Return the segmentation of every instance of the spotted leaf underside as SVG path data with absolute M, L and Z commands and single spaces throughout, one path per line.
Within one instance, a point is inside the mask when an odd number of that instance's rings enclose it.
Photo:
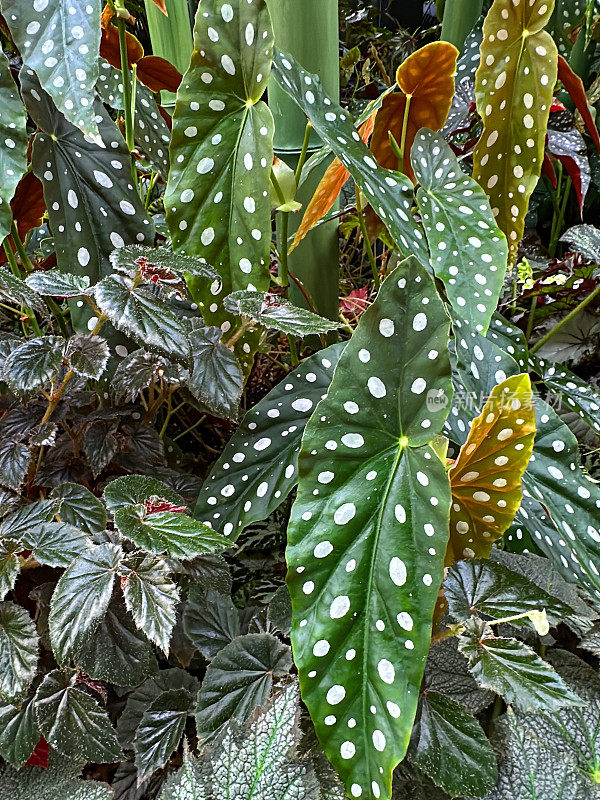
M 195 517 L 234 539 L 248 525 L 267 518 L 288 495 L 297 482 L 297 462 L 301 439 L 308 421 L 318 403 L 326 394 L 344 344 L 335 344 L 306 359 L 251 410 L 247 414 L 215 464 L 201 489 L 194 513 Z
M 306 428 L 299 458 L 299 488 L 288 531 L 288 582 L 293 608 L 292 642 L 303 695 L 321 743 L 352 797 L 390 797 L 392 770 L 406 752 L 430 640 L 432 615 L 442 576 L 444 554 L 448 538 L 450 494 L 446 470 L 430 444 L 442 427 L 451 395 L 447 318 L 429 275 L 415 259 L 407 259 L 386 279 L 374 304 L 366 311 L 339 362 L 327 397 L 317 407 Z
M 379 164 L 389 169 L 398 169 L 398 158 L 392 148 L 389 136 L 390 132 L 400 147 L 404 131 L 403 169 L 414 182 L 415 178 L 409 155 L 419 128 L 426 128 L 438 132 L 446 121 L 455 91 L 454 77 L 456 70 L 458 51 L 454 45 L 444 41 L 436 41 L 426 45 L 410 55 L 397 69 L 396 82 L 401 91 L 388 95 L 377 113 L 371 144 L 371 149 Z M 405 114 L 409 115 L 404 126 Z
M 466 442 L 461 449 L 458 459 L 449 473 L 453 504 L 450 520 L 450 537 L 446 558 L 446 567 L 465 557 L 489 557 L 492 544 L 508 529 L 521 502 L 521 480 L 531 455 L 535 433 L 535 420 L 530 379 L 528 375 L 517 375 L 507 379 L 494 387 L 481 413 L 473 422 Z
M 98 74 L 98 57 L 100 42 L 101 0 L 70 0 L 64 3 L 53 0 L 3 0 L 2 12 L 26 65 L 34 70 L 43 88 L 52 98 L 57 108 L 71 124 L 92 137 L 102 137 L 96 119 L 96 112 L 92 99 Z
M 271 71 L 273 36 L 265 0 L 205 0 L 198 9 L 194 31 L 194 48 L 189 69 L 184 76 L 177 96 L 170 153 L 172 166 L 165 196 L 166 219 L 172 236 L 174 249 L 202 257 L 219 268 L 223 285 L 194 282 L 194 293 L 207 322 L 229 329 L 231 323 L 218 300 L 232 291 L 250 289 L 265 291 L 269 284 L 270 215 L 269 178 L 272 162 L 273 119 L 270 110 L 262 100 Z
M 0 242 L 10 232 L 12 217 L 10 204 L 18 184 L 27 167 L 27 150 L 26 115 L 16 86 L 11 74 L 8 59 L 0 49 L 0 217 Z
M 99 101 L 94 107 L 99 120 L 99 129 L 107 147 L 100 147 L 87 138 L 57 111 L 48 95 L 41 89 L 35 75 L 25 68 L 20 74 L 23 96 L 29 112 L 41 131 L 35 135 L 32 160 L 33 170 L 43 185 L 59 270 L 89 277 L 93 282 L 113 272 L 108 257 L 115 248 L 132 243 L 152 244 L 154 236 L 153 226 L 131 181 L 129 153 L 120 132 Z M 119 186 L 119 198 L 115 199 L 115 189 Z
M 431 254 L 431 263 L 435 273 L 445 284 L 448 297 L 458 314 L 470 320 L 477 330 L 485 332 L 495 311 L 504 280 L 508 252 L 505 237 L 496 224 L 485 193 L 474 180 L 463 172 L 453 152 L 440 135 L 422 129 L 416 136 L 412 152 L 413 169 L 420 186 L 416 194 Z
M 276 50 L 273 63 L 274 76 L 283 90 L 292 97 L 307 116 L 316 132 L 347 169 L 391 234 L 402 255 L 407 256 L 413 254 L 426 264 L 428 256 L 423 233 L 411 214 L 413 199 L 413 187 L 409 178 L 401 173 L 386 169 L 377 165 L 370 151 L 361 138 L 350 115 L 326 95 L 318 77 L 303 70 L 291 55 L 282 53 Z
M 551 37 L 544 29 L 552 11 L 553 3 L 545 0 L 495 0 L 484 22 L 480 65 L 476 74 L 476 103 L 485 127 L 474 152 L 473 176 L 487 193 L 498 224 L 508 239 L 511 261 L 515 258 L 518 244 L 522 236 L 530 197 L 538 181 L 542 166 L 547 125 L 557 73 L 557 49 Z

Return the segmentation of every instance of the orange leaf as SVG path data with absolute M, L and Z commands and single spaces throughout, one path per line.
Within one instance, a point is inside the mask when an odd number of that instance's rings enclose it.
M 168 14 L 165 3 L 165 0 L 153 0 L 154 4 L 158 7 L 163 14 L 168 17 Z
M 407 58 L 397 70 L 396 80 L 402 92 L 388 95 L 377 113 L 371 144 L 371 149 L 379 164 L 389 169 L 398 169 L 398 160 L 389 142 L 388 132 L 392 133 L 397 143 L 401 144 L 404 116 L 408 96 L 410 100 L 403 155 L 404 169 L 409 177 L 414 181 L 409 155 L 417 131 L 423 127 L 438 131 L 442 128 L 448 115 L 455 89 L 454 80 L 458 51 L 451 43 L 437 41 L 426 45 Z
M 520 374 L 507 379 L 493 389 L 480 416 L 474 420 L 467 440 L 449 474 L 453 504 L 450 517 L 450 537 L 444 565 L 448 566 L 465 557 L 489 557 L 492 543 L 501 537 L 513 521 L 522 499 L 521 480 L 531 455 L 535 433 L 535 418 L 530 380 L 528 374 Z
M 100 56 L 106 60 L 110 65 L 117 69 L 121 69 L 118 29 L 107 20 L 103 20 L 100 47 Z M 130 33 L 126 31 L 126 38 L 127 54 L 129 66 L 140 61 L 144 55 L 143 47 L 136 37 Z
M 17 226 L 19 236 L 22 241 L 31 229 L 41 225 L 46 208 L 41 181 L 30 171 L 24 175 L 17 186 L 14 196 L 10 204 L 12 214 Z M 0 253 L 0 264 L 4 264 L 7 260 L 3 249 Z
M 349 173 L 340 160 L 335 158 L 324 174 L 310 202 L 307 207 L 290 249 L 290 253 L 306 235 L 310 229 L 316 225 L 327 213 L 333 206 L 343 186 L 349 177 Z M 360 127 L 358 131 L 363 141 L 367 142 L 373 130 L 376 113 L 374 112 Z
M 181 74 L 170 62 L 163 58 L 158 56 L 151 55 L 145 56 L 137 63 L 137 73 L 138 79 L 154 92 L 165 90 L 176 93 L 181 82 L 182 78 Z

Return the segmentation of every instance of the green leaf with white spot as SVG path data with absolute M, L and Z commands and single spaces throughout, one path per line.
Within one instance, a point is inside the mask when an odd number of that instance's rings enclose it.
M 154 237 L 153 226 L 130 179 L 130 156 L 122 135 L 100 102 L 95 100 L 94 112 L 100 119 L 99 128 L 105 147 L 101 147 L 89 140 L 58 112 L 33 75 L 26 68 L 21 71 L 22 91 L 27 109 L 39 129 L 34 140 L 32 159 L 33 171 L 42 182 L 59 270 L 82 277 L 87 276 L 93 283 L 113 271 L 108 258 L 113 249 L 134 242 L 151 244 Z M 119 195 L 115 200 L 115 186 Z
M 319 78 L 303 69 L 291 55 L 276 50 L 273 65 L 275 78 L 282 89 L 294 99 L 307 116 L 316 132 L 347 169 L 387 228 L 402 255 L 407 256 L 413 254 L 427 264 L 429 257 L 423 233 L 411 213 L 413 201 L 413 184 L 406 175 L 379 167 L 374 160 L 369 149 L 361 140 L 351 116 L 325 94 Z
M 23 3 L 19 0 L 3 0 L 3 14 L 26 65 L 35 71 L 42 86 L 52 99 L 58 109 L 70 123 L 93 138 L 100 136 L 93 102 L 94 88 L 98 75 L 98 58 L 101 30 L 100 26 L 101 0 L 71 0 L 67 3 L 44 0 Z
M 297 483 L 297 462 L 301 439 L 306 425 L 316 406 L 328 390 L 334 370 L 345 344 L 334 344 L 305 360 L 246 414 L 240 426 L 231 438 L 203 484 L 194 511 L 194 516 L 235 540 L 246 526 L 267 518 L 283 501 Z
M 497 223 L 508 239 L 510 262 L 514 261 L 523 230 L 530 197 L 539 179 L 543 160 L 547 126 L 557 74 L 557 49 L 552 38 L 544 29 L 552 11 L 553 4 L 542 0 L 527 3 L 510 0 L 495 0 L 484 21 L 480 65 L 476 73 L 476 97 L 477 109 L 483 120 L 483 132 L 473 154 L 473 176 L 488 195 Z
M 481 796 L 496 784 L 497 776 L 496 759 L 492 748 L 479 722 L 464 710 L 460 704 L 448 697 L 429 691 L 423 694 L 420 705 L 420 713 L 414 728 L 410 751 L 410 760 L 422 769 L 452 797 L 467 795 Z
M 550 364 L 542 359 L 538 359 L 533 356 L 529 356 L 530 368 L 536 371 L 554 395 L 554 398 L 564 401 L 568 407 L 577 413 L 596 433 L 600 435 L 600 394 L 590 382 L 584 380 L 561 365 Z
M 443 572 L 443 563 L 449 532 L 450 489 L 446 471 L 431 443 L 442 429 L 451 396 L 447 317 L 429 274 L 415 259 L 407 259 L 387 277 L 374 304 L 366 311 L 340 359 L 327 395 L 315 410 L 304 434 L 299 461 L 299 487 L 288 530 L 288 582 L 293 608 L 292 640 L 303 696 L 325 752 L 353 796 L 390 795 L 392 770 L 406 754 L 431 634 L 432 617 Z
M 121 752 L 114 729 L 106 712 L 91 695 L 77 687 L 77 671 L 54 670 L 46 675 L 35 696 L 35 710 L 38 724 L 43 735 L 49 744 L 60 754 L 72 760 L 89 761 L 96 763 L 110 763 L 120 760 Z
M 38 271 L 31 274 L 25 279 L 26 284 L 33 290 L 39 294 L 47 296 L 66 298 L 79 296 L 85 294 L 89 288 L 90 280 L 87 275 L 78 276 L 55 269 L 45 271 Z
M 7 601 L 0 604 L 0 697 L 10 702 L 19 700 L 22 695 L 26 692 L 37 672 L 39 638 L 34 624 L 27 611 L 23 608 Z
M 250 318 L 267 328 L 271 328 L 293 336 L 302 337 L 314 334 L 325 333 L 339 327 L 339 323 L 323 318 L 306 309 L 296 306 L 281 296 L 262 292 L 248 291 L 237 291 L 225 298 L 224 305 L 227 310 L 234 314 Z
M 116 328 L 137 341 L 140 345 L 152 348 L 185 364 L 190 361 L 190 345 L 185 326 L 181 319 L 168 309 L 151 287 L 143 285 L 138 286 L 126 276 L 114 275 L 104 278 L 94 289 L 94 296 L 98 307 Z
M 236 419 L 244 382 L 244 373 L 234 353 L 221 341 L 222 331 L 216 327 L 192 329 L 189 336 L 193 357 L 193 368 L 187 382 L 188 388 L 196 398 L 214 414 L 229 419 Z
M 28 141 L 26 129 L 26 116 L 17 87 L 12 77 L 8 59 L 0 48 L 0 241 L 2 241 L 10 231 L 12 222 L 12 213 L 10 207 L 17 185 L 27 168 L 27 151 Z
M 63 521 L 75 526 L 89 534 L 97 533 L 103 531 L 106 526 L 106 512 L 102 503 L 87 489 L 79 484 L 65 483 L 52 489 L 51 497 L 60 499 L 60 516 Z
M 222 279 L 222 288 L 194 281 L 193 293 L 207 322 L 220 326 L 227 318 L 218 300 L 232 291 L 248 289 L 267 290 L 269 283 L 269 252 L 271 239 L 269 179 L 272 162 L 273 119 L 270 110 L 261 99 L 266 89 L 271 71 L 273 36 L 266 0 L 205 0 L 196 15 L 194 31 L 194 51 L 178 92 L 174 115 L 171 145 L 171 168 L 165 196 L 166 218 L 175 249 L 203 257 L 218 268 Z
M 413 170 L 420 186 L 417 192 L 417 199 L 431 254 L 431 263 L 436 276 L 444 282 L 448 298 L 457 313 L 470 320 L 477 330 L 485 333 L 496 308 L 503 285 L 508 252 L 505 237 L 496 224 L 486 194 L 472 178 L 463 172 L 452 150 L 440 135 L 423 128 L 416 136 L 411 155 Z
M 507 703 L 516 705 L 524 711 L 538 709 L 554 710 L 568 706 L 582 705 L 582 701 L 568 687 L 559 675 L 528 646 L 524 642 L 510 638 L 495 637 L 485 630 L 485 624 L 477 621 L 459 635 L 459 648 L 468 660 L 470 670 L 480 686 L 490 689 L 503 697 Z
M 270 696 L 274 678 L 283 678 L 293 665 L 289 648 L 269 633 L 240 635 L 217 653 L 208 667 L 197 698 L 196 717 L 197 732 L 200 739 L 211 740 L 233 719 L 239 722 L 247 721 L 255 709 L 264 705 Z
M 560 241 L 567 242 L 572 246 L 570 249 L 583 254 L 587 258 L 591 260 L 596 264 L 600 263 L 600 230 L 592 225 L 583 224 L 571 227 L 561 236 Z
M 142 630 L 149 639 L 161 648 L 164 652 L 168 654 L 171 636 L 176 619 L 175 611 L 179 596 L 176 584 L 169 578 L 169 570 L 164 560 L 156 556 L 141 553 L 128 555 L 121 564 L 121 584 L 127 608 L 131 613 L 138 628 Z
M 61 576 L 53 593 L 49 618 L 50 639 L 53 651 L 59 663 L 63 663 L 71 657 L 76 657 L 78 652 L 97 629 L 105 614 L 112 594 L 117 569 L 122 557 L 121 547 L 113 544 L 102 544 L 79 556 Z
M 165 511 L 150 513 L 143 504 L 119 508 L 115 514 L 115 524 L 121 535 L 132 541 L 141 549 L 158 555 L 163 554 L 184 559 L 188 559 L 198 555 L 204 555 L 221 551 L 232 544 L 229 540 L 209 527 L 184 514 Z

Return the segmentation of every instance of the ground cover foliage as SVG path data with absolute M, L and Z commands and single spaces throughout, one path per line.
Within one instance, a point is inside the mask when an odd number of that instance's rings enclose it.
M 382 25 L 367 4 L 340 3 L 342 102 L 326 94 L 318 77 L 276 47 L 266 0 L 201 0 L 195 11 L 193 52 L 185 75 L 151 51 L 144 8 L 134 2 L 3 0 L 0 24 L 0 800 L 197 800 L 430 799 L 546 800 L 594 798 L 600 783 L 600 466 L 600 328 L 599 137 L 594 119 L 599 98 L 598 10 L 593 2 L 489 1 L 461 49 L 439 39 L 439 26 L 417 32 Z M 288 255 L 317 224 L 340 219 L 339 316 L 327 320 L 305 286 L 303 307 L 290 300 Z M 296 102 L 322 145 L 294 171 L 273 155 L 274 123 L 265 90 L 275 83 Z M 319 165 L 327 166 L 311 201 L 301 207 L 295 191 Z M 285 236 L 292 212 L 303 218 L 294 237 Z M 171 115 L 160 105 L 165 92 L 177 93 Z M 462 3 L 446 0 L 445 13 L 460 13 Z

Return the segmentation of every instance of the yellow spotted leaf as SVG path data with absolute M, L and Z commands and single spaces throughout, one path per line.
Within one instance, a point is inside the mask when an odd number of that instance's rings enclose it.
M 473 176 L 488 194 L 497 224 L 507 237 L 510 250 L 510 261 L 514 262 L 519 242 L 522 237 L 530 197 L 539 179 L 544 157 L 545 139 L 554 86 L 557 78 L 557 47 L 544 28 L 552 12 L 553 2 L 548 0 L 495 0 L 484 22 L 480 65 L 476 73 L 476 105 L 484 124 L 483 132 L 474 152 Z
M 508 378 L 494 387 L 479 417 L 474 420 L 467 440 L 449 474 L 452 494 L 452 506 L 450 520 L 450 537 L 444 565 L 448 566 L 465 557 L 488 557 L 493 542 L 500 538 L 510 525 L 521 503 L 522 495 L 521 480 L 531 456 L 535 434 L 535 417 L 530 379 L 525 373 Z
M 290 249 L 290 253 L 306 235 L 310 229 L 316 225 L 328 212 L 334 204 L 343 186 L 350 176 L 349 172 L 339 159 L 335 158 L 324 174 L 310 202 L 307 207 Z M 367 142 L 372 133 L 375 120 L 375 112 L 359 127 L 358 132 L 364 142 Z
M 390 143 L 388 132 L 392 134 L 399 145 L 402 141 L 403 124 L 408 102 L 408 117 L 404 140 L 403 159 L 404 171 L 415 182 L 409 156 L 417 131 L 423 127 L 437 132 L 442 128 L 447 118 L 455 90 L 454 76 L 456 72 L 458 50 L 449 42 L 437 41 L 426 45 L 407 58 L 397 70 L 396 80 L 401 92 L 388 95 L 377 114 L 371 142 L 371 149 L 379 164 L 389 169 L 398 169 L 398 160 Z

